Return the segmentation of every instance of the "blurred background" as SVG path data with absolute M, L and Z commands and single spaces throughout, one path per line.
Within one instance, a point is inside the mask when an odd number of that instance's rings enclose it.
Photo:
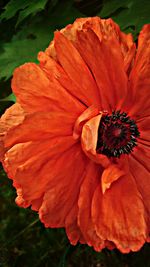
M 56 29 L 60 29 L 71 23 L 78 17 L 94 16 L 96 15 L 105 18 L 111 17 L 118 23 L 123 31 L 132 33 L 136 42 L 137 37 L 143 25 L 150 22 L 150 0 L 144 0 L 75 0 L 0 0 L 0 115 L 11 105 L 15 102 L 15 98 L 11 91 L 10 81 L 14 68 L 26 62 L 30 61 L 38 63 L 36 58 L 38 52 L 45 49 L 53 38 L 53 33 Z M 85 245 L 71 246 L 68 241 L 64 229 L 45 229 L 38 219 L 38 215 L 29 209 L 22 209 L 17 207 L 14 200 L 16 195 L 11 182 L 7 177 L 0 165 L 0 267 L 83 267 L 150 267 L 150 245 L 146 244 L 138 253 L 122 254 L 116 250 L 110 251 L 106 249 L 99 253 L 94 252 L 93 249 Z

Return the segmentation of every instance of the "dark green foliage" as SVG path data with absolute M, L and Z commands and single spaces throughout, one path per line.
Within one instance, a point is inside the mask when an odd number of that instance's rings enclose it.
M 44 50 L 49 44 L 53 37 L 53 32 L 57 29 L 59 29 L 70 23 L 74 21 L 76 17 L 84 16 L 80 12 L 75 9 L 72 4 L 72 1 L 69 0 L 61 1 L 58 5 L 56 1 L 51 3 L 51 5 L 47 5 L 46 9 L 42 12 L 36 16 L 32 17 L 35 12 L 35 9 L 33 13 L 33 2 L 39 2 L 37 1 L 31 1 L 32 5 L 28 3 L 30 3 L 31 2 L 27 0 L 23 2 L 19 0 L 17 1 L 13 0 L 8 3 L 8 7 L 10 2 L 17 2 L 16 5 L 19 11 L 21 4 L 28 4 L 28 9 L 22 9 L 29 11 L 26 19 L 22 25 L 15 31 L 10 41 L 8 42 L 4 42 L 2 46 L 2 52 L 0 55 L 0 78 L 8 79 L 12 74 L 13 70 L 18 66 L 26 62 L 31 61 L 37 62 L 37 54 L 40 50 Z M 6 13 L 9 9 L 6 9 L 1 15 L 1 19 L 5 18 L 10 18 L 10 12 Z M 14 15 L 16 14 L 14 11 L 14 7 L 12 4 L 11 6 Z M 15 20 L 18 25 L 18 18 L 20 20 L 17 15 Z M 31 10 L 33 15 L 29 17 L 28 15 L 31 14 Z M 22 11 L 20 11 L 18 16 L 20 16 Z M 20 3 L 20 6 L 17 5 L 18 1 Z M 46 2 L 45 0 L 41 2 Z
M 10 0 L 6 6 L 4 7 L 4 11 L 1 16 L 1 20 L 5 19 L 7 20 L 15 16 L 18 11 L 19 11 L 19 17 L 18 15 L 17 25 L 23 20 L 30 15 L 34 15 L 40 11 L 43 10 L 48 0 L 39 0 L 41 1 L 34 0 L 30 1 L 26 0 L 21 1 L 19 0 Z
M 68 0 L 1 0 L 0 3 L 0 98 L 0 114 L 16 100 L 11 91 L 10 81 L 14 68 L 28 61 L 37 62 L 37 54 L 40 50 L 44 50 L 53 38 L 53 32 L 58 29 L 62 28 L 71 23 L 78 17 L 98 15 L 105 18 L 112 17 L 121 27 L 125 31 L 133 32 L 135 40 L 141 28 L 145 23 L 150 23 L 150 0 L 144 0 L 82 0 L 78 1 Z M 145 245 L 139 252 L 126 255 L 122 254 L 116 250 L 112 251 L 105 250 L 100 253 L 96 253 L 93 249 L 85 245 L 71 246 L 68 241 L 64 229 L 45 229 L 38 219 L 38 215 L 29 209 L 22 209 L 16 206 L 15 201 L 16 194 L 11 182 L 0 166 L 0 262 L 0 267 L 150 267 L 150 249 L 149 245 Z
M 121 0 L 123 1 L 117 0 L 105 0 L 104 3 L 105 3 L 102 9 L 99 14 L 102 17 L 111 17 L 120 25 L 121 29 L 125 31 L 132 32 L 136 39 L 139 32 L 144 24 L 150 23 L 150 1 L 148 0 L 140 1 L 142 0 Z

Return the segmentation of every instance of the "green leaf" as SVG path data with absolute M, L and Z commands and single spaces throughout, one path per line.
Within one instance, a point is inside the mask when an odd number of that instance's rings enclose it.
M 10 95 L 4 98 L 0 99 L 0 116 L 5 110 L 5 109 L 12 105 L 14 103 L 16 102 L 16 98 L 14 94 L 12 92 Z M 13 103 L 11 103 L 12 101 Z
M 27 8 L 23 10 L 21 11 L 20 11 L 18 19 L 16 26 L 24 19 L 31 14 L 34 15 L 45 8 L 45 6 L 48 0 L 39 0 L 41 1 L 33 0 L 35 1 L 31 1 L 29 5 L 30 6 L 25 7 Z
M 139 32 L 143 25 L 147 23 L 150 23 L 150 4 L 149 0 L 145 0 L 141 2 L 140 0 L 135 0 L 131 2 L 129 8 L 123 11 L 123 10 L 116 16 L 115 17 L 116 20 L 120 25 L 123 29 L 125 29 L 130 26 L 134 26 L 136 30 L 136 32 Z M 142 8 L 141 6 L 142 4 Z
M 66 260 L 67 256 L 69 253 L 72 247 L 72 245 L 70 244 L 67 246 L 66 247 L 64 253 L 65 254 L 63 254 L 58 267 L 65 267 L 66 265 Z
M 18 11 L 27 7 L 29 3 L 29 1 L 27 0 L 19 1 L 21 0 L 10 0 L 6 5 L 4 8 L 4 12 L 0 15 L 0 20 L 6 19 L 7 20 L 15 16 Z
M 38 12 L 44 9 L 46 4 L 48 0 L 31 0 L 33 1 L 25 0 L 10 0 L 6 6 L 5 5 L 4 12 L 1 14 L 0 19 L 0 20 L 5 19 L 7 20 L 15 16 L 18 11 L 19 11 L 19 15 L 17 23 L 17 25 L 25 18 L 31 14 L 34 15 Z
M 12 75 L 13 71 L 17 66 L 21 65 L 26 62 L 37 62 L 37 55 L 39 51 L 44 50 L 49 44 L 53 37 L 53 32 L 57 29 L 64 27 L 68 24 L 73 22 L 77 17 L 84 16 L 73 7 L 73 3 L 69 0 L 65 0 L 62 5 L 62 2 L 58 3 L 54 8 L 52 14 L 50 13 L 44 16 L 37 16 L 27 22 L 24 26 L 12 39 L 10 43 L 3 44 L 3 51 L 0 55 L 0 78 L 5 78 L 6 81 Z M 65 3 L 65 9 L 63 9 Z
M 120 26 L 122 30 L 127 30 L 131 27 L 133 29 L 133 33 L 136 35 L 138 34 L 144 24 L 150 23 L 150 4 L 149 0 L 143 0 L 141 3 L 141 0 L 122 0 L 124 1 L 116 0 L 104 0 L 104 5 L 102 9 L 98 15 L 101 17 L 112 17 Z
M 16 102 L 16 98 L 14 94 L 12 92 L 10 95 L 2 99 L 0 99 L 1 102 L 6 102 L 10 101 L 15 103 Z
M 63 27 L 70 23 L 73 23 L 76 18 L 79 17 L 84 17 L 84 15 L 78 10 L 73 6 L 74 2 L 73 0 L 64 0 L 62 1 L 61 1 L 56 5 L 54 10 L 53 11 L 51 15 L 51 21 L 52 23 L 55 27 L 56 29 L 58 26 L 58 29 Z
M 58 2 L 60 0 L 51 0 L 52 7 L 53 6 L 55 6 Z
M 37 54 L 40 50 L 44 50 L 49 43 L 53 36 L 53 34 L 49 27 L 45 27 L 45 25 L 43 22 L 42 24 L 37 22 L 37 23 L 33 24 L 27 31 L 26 27 L 15 36 L 13 38 L 10 43 L 5 43 L 3 46 L 3 53 L 0 54 L 0 78 L 4 78 L 5 76 L 6 81 L 12 74 L 14 69 L 18 66 L 26 62 L 32 61 L 33 62 L 37 62 Z
M 127 0 L 122 0 L 124 1 L 116 0 L 105 0 L 103 6 L 102 10 L 100 12 L 100 16 L 103 17 L 108 17 L 110 16 L 119 9 L 122 8 L 128 8 L 129 2 L 131 1 Z

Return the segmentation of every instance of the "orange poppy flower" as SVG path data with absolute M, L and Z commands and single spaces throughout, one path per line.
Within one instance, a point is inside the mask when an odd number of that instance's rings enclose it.
M 15 70 L 12 82 L 12 89 L 17 98 L 17 103 L 8 109 L 1 118 L 0 125 L 0 157 L 4 167 L 17 191 L 16 203 L 20 206 L 25 207 L 31 206 L 32 209 L 38 211 L 41 221 L 48 227 L 65 227 L 70 242 L 75 245 L 78 241 L 92 246 L 98 251 L 105 247 L 112 248 L 116 247 L 123 253 L 139 250 L 145 242 L 149 242 L 150 220 L 150 174 L 149 170 L 150 138 L 150 25 L 145 25 L 139 36 L 137 49 L 131 35 L 122 33 L 118 25 L 110 19 L 105 20 L 97 17 L 91 18 L 78 19 L 71 25 L 55 33 L 55 37 L 45 52 L 40 52 L 38 56 L 40 64 L 28 63 L 21 66 Z

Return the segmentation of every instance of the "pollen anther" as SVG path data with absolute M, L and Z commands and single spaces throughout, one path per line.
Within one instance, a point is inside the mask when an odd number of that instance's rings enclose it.
M 137 146 L 137 138 L 138 138 L 140 134 L 137 127 L 136 122 L 128 116 L 128 114 L 119 110 L 117 111 L 113 111 L 111 115 L 107 113 L 108 114 L 105 113 L 102 118 L 99 126 L 98 135 L 97 149 L 97 153 L 101 153 L 106 155 L 109 157 L 119 157 L 123 154 L 128 154 L 132 152 L 134 147 Z

